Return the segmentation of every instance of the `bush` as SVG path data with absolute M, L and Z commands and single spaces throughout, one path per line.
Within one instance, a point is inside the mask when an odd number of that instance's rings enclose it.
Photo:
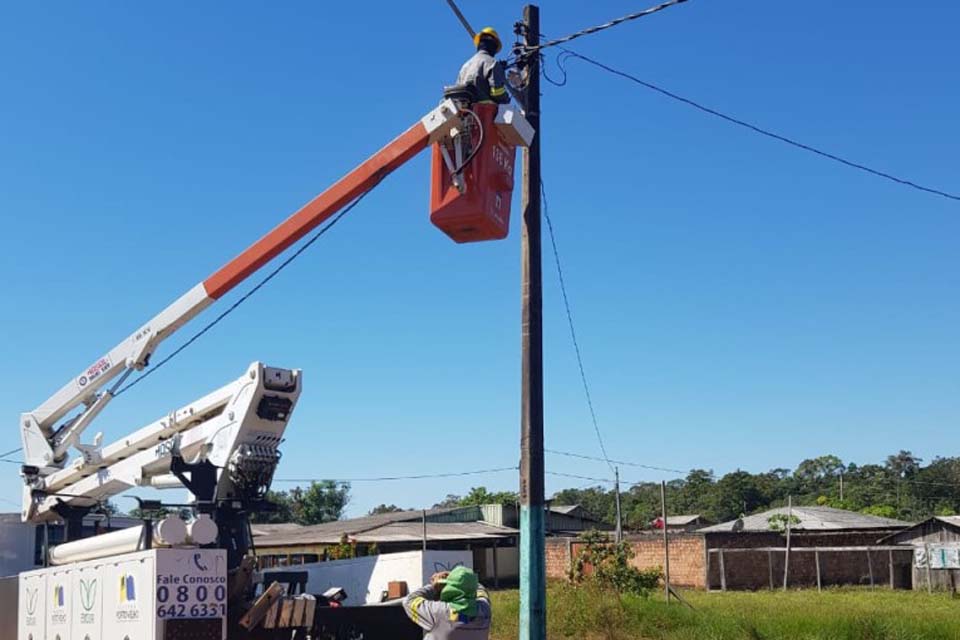
M 660 568 L 641 570 L 629 564 L 634 554 L 630 545 L 626 542 L 613 543 L 609 541 L 606 535 L 597 531 L 588 531 L 580 536 L 585 546 L 574 561 L 570 574 L 571 581 L 576 584 L 593 583 L 602 588 L 611 589 L 622 594 L 632 594 L 645 597 L 657 587 L 662 576 Z

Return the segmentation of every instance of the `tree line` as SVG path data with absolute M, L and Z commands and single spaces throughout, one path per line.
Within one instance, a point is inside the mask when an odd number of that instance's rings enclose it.
M 834 454 L 803 460 L 795 469 L 777 468 L 762 473 L 752 473 L 739 469 L 718 477 L 711 470 L 693 469 L 684 478 L 668 481 L 666 491 L 669 515 L 699 514 L 711 521 L 720 522 L 785 505 L 789 496 L 795 505 L 823 505 L 915 522 L 933 515 L 953 515 L 960 512 L 960 457 L 937 457 L 928 464 L 909 451 L 901 451 L 876 464 L 846 463 Z M 294 522 L 301 524 L 314 524 L 341 519 L 350 498 L 350 484 L 327 481 L 288 491 L 269 492 L 267 499 L 277 505 L 276 511 L 254 513 L 253 523 Z M 625 526 L 630 529 L 647 529 L 660 514 L 660 483 L 644 482 L 621 487 L 621 508 Z M 612 523 L 615 519 L 615 494 L 612 487 L 594 486 L 559 490 L 551 499 L 554 504 L 578 504 L 600 519 Z M 439 508 L 498 503 L 516 504 L 519 496 L 511 491 L 492 492 L 482 486 L 474 487 L 467 495 L 450 494 L 432 506 Z M 393 504 L 380 504 L 367 515 L 405 510 Z
M 938 457 L 924 467 L 920 458 L 908 451 L 902 450 L 878 464 L 845 463 L 836 455 L 826 455 L 802 461 L 796 469 L 778 468 L 756 474 L 737 469 L 718 478 L 711 470 L 693 469 L 684 478 L 670 481 L 666 484 L 668 515 L 699 514 L 716 523 L 785 505 L 789 496 L 795 505 L 822 505 L 910 521 L 918 521 L 933 515 L 954 515 L 960 511 L 960 457 Z M 661 512 L 659 483 L 638 483 L 621 490 L 621 509 L 625 525 L 632 529 L 648 528 Z M 616 517 L 614 490 L 598 486 L 582 489 L 566 489 L 556 493 L 552 500 L 558 504 L 579 504 L 596 516 L 611 523 Z

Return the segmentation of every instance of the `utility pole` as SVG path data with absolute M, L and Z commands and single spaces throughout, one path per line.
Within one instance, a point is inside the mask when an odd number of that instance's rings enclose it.
M 843 477 L 843 470 L 841 469 L 839 473 L 839 497 L 841 504 L 843 501 L 843 492 L 844 488 Z
M 523 103 L 524 114 L 535 134 L 531 145 L 523 150 L 522 159 L 521 302 L 522 306 L 521 329 L 521 451 L 520 474 L 520 588 L 519 640 L 546 640 L 546 577 L 545 567 L 543 397 L 541 231 L 540 152 L 540 84 L 539 51 L 535 52 L 525 60 L 526 84 Z M 526 5 L 520 30 L 526 47 L 539 46 L 539 7 Z
M 663 532 L 664 552 L 664 579 L 665 599 L 668 604 L 670 601 L 670 591 L 671 593 L 670 580 L 669 543 L 667 521 L 667 513 L 666 496 L 665 481 L 661 481 L 661 503 Z
M 792 495 L 788 495 L 788 508 L 786 526 L 786 539 L 783 583 L 783 590 L 786 591 L 788 587 L 789 566 L 791 541 L 792 515 Z
M 622 541 L 622 518 L 620 492 L 619 475 L 619 468 L 615 466 L 615 502 L 616 516 L 615 541 L 618 543 Z

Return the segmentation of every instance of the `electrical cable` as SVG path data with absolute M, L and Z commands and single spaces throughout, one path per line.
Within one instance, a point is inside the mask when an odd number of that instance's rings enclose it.
M 0 458 L 5 458 L 15 453 L 22 451 L 22 446 L 4 453 L 0 454 Z
M 484 137 L 484 131 L 482 122 L 477 114 L 473 111 L 469 109 L 463 109 L 461 113 L 465 112 L 470 114 L 476 122 L 479 133 L 478 139 L 476 143 L 471 140 L 472 147 L 471 152 L 468 156 L 453 173 L 455 175 L 460 174 L 473 160 L 479 151 L 482 145 Z
M 612 463 L 619 465 L 641 468 L 645 469 L 686 475 L 688 471 L 681 470 L 619 460 L 612 460 L 598 457 L 551 449 L 545 449 L 545 452 L 557 455 L 581 459 Z
M 729 115 L 641 79 L 631 74 L 614 68 L 599 61 L 569 49 L 559 47 L 565 53 L 564 64 L 570 58 L 577 58 L 608 72 L 631 81 L 674 100 L 685 104 L 703 112 L 767 137 L 847 166 L 907 187 L 956 201 L 960 201 L 959 195 L 917 183 L 845 158 L 801 142 Z
M 588 476 L 559 472 L 545 471 L 547 475 L 576 479 L 613 484 L 616 482 L 612 479 L 598 478 Z
M 136 385 L 152 374 L 183 351 L 230 314 L 277 275 L 327 232 L 359 203 L 383 180 L 382 176 L 367 190 L 347 205 L 326 224 L 305 242 L 301 246 L 234 303 L 162 360 L 112 395 L 117 397 Z
M 304 483 L 330 481 L 340 483 L 393 481 L 456 477 L 467 476 L 518 470 L 519 466 L 512 466 L 508 467 L 504 467 L 458 472 L 431 474 L 424 474 L 404 476 L 368 477 L 358 478 L 280 478 L 272 480 L 275 482 L 287 482 Z
M 559 39 L 550 40 L 542 44 L 530 47 L 523 46 L 519 47 L 520 52 L 518 57 L 523 57 L 539 51 L 546 48 L 566 43 L 578 38 L 596 33 L 619 25 L 625 22 L 630 21 L 656 13 L 676 5 L 686 2 L 688 0 L 668 0 L 660 4 L 641 11 L 620 17 L 603 24 L 587 28 Z
M 594 407 L 583 363 L 581 351 L 576 335 L 572 314 L 562 269 L 553 226 L 550 216 L 547 198 L 543 181 L 541 179 L 540 187 L 543 204 L 543 214 L 545 219 L 552 248 L 571 338 L 574 348 L 584 392 L 595 432 L 601 452 L 610 469 L 615 470 L 607 454 Z

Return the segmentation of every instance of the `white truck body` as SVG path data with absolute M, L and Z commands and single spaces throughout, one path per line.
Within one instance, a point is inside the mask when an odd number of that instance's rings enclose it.
M 306 593 L 321 594 L 331 587 L 341 587 L 346 591 L 347 597 L 343 604 L 350 606 L 379 603 L 383 592 L 387 591 L 389 581 L 406 581 L 410 592 L 425 584 L 435 572 L 448 571 L 457 566 L 473 567 L 472 551 L 460 551 L 428 550 L 394 553 L 297 565 L 275 569 L 279 571 L 305 571 L 308 575 Z M 263 572 L 269 584 L 269 569 Z
M 19 597 L 18 640 L 166 640 L 177 636 L 167 632 L 178 626 L 192 638 L 207 640 L 226 640 L 226 607 L 227 567 L 225 551 L 216 549 L 175 548 L 149 550 L 22 573 L 19 577 Z

